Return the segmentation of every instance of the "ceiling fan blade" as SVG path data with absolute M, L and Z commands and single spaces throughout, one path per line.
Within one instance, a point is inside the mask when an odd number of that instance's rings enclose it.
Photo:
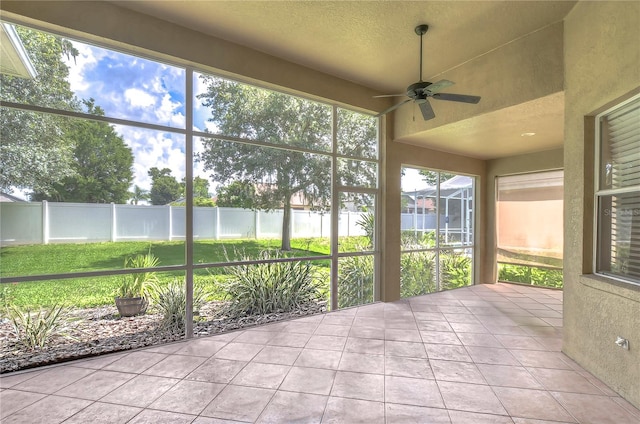
M 403 94 L 397 94 L 381 95 L 373 96 L 373 98 L 378 98 L 395 97 L 406 96 L 407 94 L 405 93 L 401 93 Z
M 412 101 L 412 99 L 408 99 L 391 107 L 375 115 L 375 117 L 379 117 L 384 115 L 394 110 L 408 102 Z
M 428 120 L 435 118 L 435 114 L 428 100 L 426 98 L 425 101 L 420 103 L 419 106 L 425 121 Z
M 480 101 L 481 97 L 479 96 L 466 95 L 446 93 L 435 93 L 432 97 L 436 99 L 443 100 L 460 102 L 476 104 Z
M 431 84 L 424 89 L 425 92 L 433 93 L 437 93 L 441 91 L 443 89 L 450 86 L 454 85 L 455 83 L 451 81 L 447 80 L 441 80 L 432 84 Z

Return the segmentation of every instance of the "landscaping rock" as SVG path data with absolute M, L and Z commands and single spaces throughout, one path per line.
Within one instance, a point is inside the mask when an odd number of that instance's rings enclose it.
M 17 342 L 16 335 L 10 322 L 6 319 L 0 320 L 0 373 L 5 373 L 45 365 L 113 352 L 172 342 L 184 338 L 184 332 L 161 328 L 161 315 L 151 311 L 144 315 L 124 318 L 120 317 L 114 305 L 89 309 L 71 309 L 66 312 L 64 328 L 61 335 L 53 336 L 43 349 L 29 349 Z M 295 311 L 235 318 L 222 315 L 224 305 L 219 302 L 209 302 L 203 306 L 195 318 L 194 329 L 194 336 L 201 337 L 222 333 L 228 331 L 299 317 L 327 312 L 325 303 L 313 304 Z

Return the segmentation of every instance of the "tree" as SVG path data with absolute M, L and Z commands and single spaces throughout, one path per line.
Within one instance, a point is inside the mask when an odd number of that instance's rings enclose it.
M 74 146 L 72 141 L 65 136 L 71 121 L 65 117 L 30 112 L 7 108 L 3 108 L 0 119 L 0 190 L 11 191 L 12 187 L 32 190 L 46 194 L 53 183 L 75 174 L 72 168 Z M 70 88 L 68 67 L 62 60 L 63 55 L 78 55 L 71 43 L 56 36 L 20 27 L 15 28 L 37 72 L 36 78 L 27 79 L 6 75 L 0 75 L 1 97 L 4 101 L 50 107 L 58 109 L 80 111 L 80 106 Z
M 230 207 L 250 209 L 257 203 L 255 199 L 256 195 L 255 185 L 247 181 L 234 181 L 227 185 L 218 188 L 217 201 L 217 206 L 222 207 Z
M 210 198 L 209 189 L 209 180 L 196 176 L 193 181 L 193 194 L 194 198 Z
M 74 146 L 72 168 L 74 174 L 52 183 L 48 192 L 35 192 L 32 196 L 32 200 L 51 200 L 65 202 L 88 203 L 114 203 L 125 204 L 129 198 L 129 188 L 133 180 L 133 174 L 132 170 L 134 159 L 132 151 L 111 125 L 104 122 L 88 120 L 72 120 L 65 134 L 65 138 L 72 141 Z M 104 116 L 104 112 L 100 107 L 96 106 L 93 99 L 82 101 L 87 113 L 96 116 Z
M 211 178 L 223 184 L 238 181 L 253 184 L 257 189 L 252 208 L 266 210 L 283 208 L 282 241 L 281 248 L 286 251 L 290 249 L 291 198 L 295 194 L 301 194 L 311 207 L 325 205 L 329 202 L 331 190 L 330 173 L 330 156 L 253 146 L 212 138 L 202 139 L 205 149 L 196 158 L 204 163 L 204 170 L 212 171 Z M 269 91 L 208 76 L 202 76 L 203 82 L 208 85 L 206 92 L 198 96 L 204 105 L 210 108 L 212 115 L 210 119 L 223 134 L 236 137 L 257 139 L 273 143 L 324 151 L 330 145 L 331 125 L 331 110 L 329 106 L 283 94 Z
M 438 171 L 431 171 L 422 169 L 418 172 L 423 178 L 424 181 L 431 186 L 436 186 L 438 183 Z M 457 174 L 453 174 L 444 172 L 439 172 L 440 178 L 440 182 L 444 182 L 452 178 Z
M 171 169 L 165 167 L 161 170 L 156 167 L 152 167 L 148 172 L 148 174 L 152 179 L 152 184 L 150 192 L 150 200 L 153 205 L 166 205 L 178 199 L 182 196 L 183 190 L 181 184 L 177 181 L 175 177 L 171 176 Z
M 133 191 L 129 193 L 130 197 L 131 203 L 137 206 L 139 202 L 145 200 L 149 200 L 149 191 L 138 186 L 139 185 L 134 185 Z

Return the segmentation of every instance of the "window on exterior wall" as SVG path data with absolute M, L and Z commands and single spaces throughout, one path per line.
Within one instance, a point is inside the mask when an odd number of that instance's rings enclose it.
M 556 170 L 515 175 L 501 176 L 496 178 L 496 211 L 498 279 L 504 281 L 530 284 L 558 288 L 562 287 L 563 209 L 563 171 Z
M 636 284 L 640 284 L 640 95 L 598 116 L 596 122 L 598 145 L 597 149 L 596 210 L 596 273 L 614 277 Z

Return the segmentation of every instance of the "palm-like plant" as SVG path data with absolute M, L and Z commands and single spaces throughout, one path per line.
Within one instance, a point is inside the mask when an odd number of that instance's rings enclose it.
M 132 204 L 137 205 L 139 201 L 148 200 L 149 200 L 149 191 L 142 188 L 135 184 L 132 192 L 130 192 L 130 199 Z

